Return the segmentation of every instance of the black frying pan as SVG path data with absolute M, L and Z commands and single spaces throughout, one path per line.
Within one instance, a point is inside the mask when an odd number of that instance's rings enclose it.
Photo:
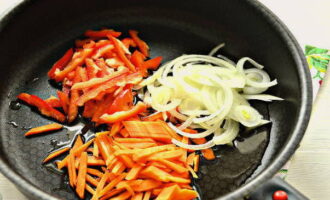
M 141 37 L 147 41 L 151 48 L 151 56 L 162 56 L 167 60 L 172 59 L 184 53 L 206 53 L 217 44 L 225 42 L 227 46 L 222 53 L 235 60 L 244 56 L 252 57 L 264 65 L 271 76 L 278 79 L 279 84 L 268 92 L 285 99 L 285 101 L 270 104 L 253 103 L 261 113 L 273 122 L 270 126 L 248 133 L 242 132 L 235 142 L 235 147 L 223 146 L 217 147 L 216 151 L 219 158 L 212 162 L 202 161 L 200 172 L 201 179 L 195 182 L 203 199 L 237 199 L 250 194 L 256 199 L 270 199 L 274 189 L 281 188 L 289 192 L 289 199 L 303 199 L 303 196 L 294 197 L 292 190 L 284 185 L 278 186 L 277 180 L 266 183 L 283 165 L 294 152 L 303 135 L 309 119 L 312 97 L 310 77 L 303 54 L 294 38 L 283 24 L 268 10 L 258 2 L 251 0 L 228 0 L 188 1 L 168 0 L 164 1 L 150 0 L 124 0 L 120 1 L 104 0 L 91 1 L 83 0 L 60 0 L 52 1 L 41 0 L 37 1 L 25 1 L 4 17 L 0 24 L 0 63 L 1 121 L 0 170 L 25 194 L 32 199 L 77 199 L 69 187 L 63 184 L 63 177 L 50 171 L 40 163 L 52 147 L 50 140 L 62 141 L 69 139 L 65 131 L 27 139 L 23 136 L 24 128 L 48 123 L 50 119 L 42 118 L 38 113 L 23 105 L 18 111 L 15 106 L 9 106 L 10 102 L 16 99 L 16 95 L 24 91 L 45 98 L 56 92 L 48 82 L 46 73 L 49 68 L 73 43 L 86 29 L 97 29 L 103 27 L 110 27 L 124 32 L 131 28 L 141 31 Z M 261 193 L 250 193 L 262 185 L 268 187 Z

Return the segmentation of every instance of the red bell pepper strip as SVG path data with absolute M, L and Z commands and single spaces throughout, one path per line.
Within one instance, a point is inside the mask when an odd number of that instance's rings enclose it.
M 78 106 L 74 103 L 78 100 L 79 96 L 79 91 L 75 89 L 73 89 L 69 92 L 71 93 L 69 106 L 68 111 L 68 122 L 70 123 L 74 121 L 78 114 Z M 80 75 L 81 69 L 80 71 L 81 67 L 78 67 L 76 70 L 76 74 L 74 79 L 74 83 L 77 83 L 81 81 L 81 77 Z
M 146 59 L 145 55 L 143 55 L 140 51 L 136 50 L 135 50 L 132 55 L 130 60 L 135 67 L 140 71 L 143 76 L 144 77 L 148 76 L 147 68 L 145 68 L 143 64 L 145 59 Z
M 108 44 L 104 46 L 97 49 L 95 53 L 91 56 L 93 59 L 97 59 L 101 57 L 106 53 L 112 50 L 114 47 L 112 44 Z
M 162 58 L 163 57 L 159 56 L 144 62 L 142 66 L 144 67 L 142 68 L 156 70 L 159 66 L 162 60 Z
M 127 68 L 122 68 L 122 70 L 119 70 L 113 73 L 112 74 L 102 78 L 94 78 L 84 82 L 76 83 L 73 85 L 71 89 L 84 89 L 89 88 L 100 85 L 106 82 L 122 75 L 124 75 L 128 72 Z
M 96 107 L 97 103 L 93 100 L 89 100 L 91 101 L 86 102 L 84 105 L 83 117 L 88 118 L 92 117 L 96 109 Z
M 101 70 L 104 75 L 108 75 L 112 73 L 111 72 L 110 70 L 113 70 L 109 68 L 105 62 L 104 59 L 97 59 L 95 62 L 96 64 Z
M 135 67 L 126 56 L 124 51 L 119 43 L 119 42 L 116 38 L 111 35 L 108 35 L 108 38 L 114 43 L 116 54 L 117 52 L 118 56 L 126 66 L 127 67 L 132 71 L 134 72 L 136 71 Z
M 61 91 L 57 91 L 57 95 L 59 98 L 63 111 L 66 113 L 68 112 L 69 100 L 69 98 L 67 94 Z
M 49 97 L 49 98 L 45 100 L 50 106 L 54 108 L 59 107 L 61 107 L 61 104 L 59 99 L 53 96 Z
M 128 84 L 136 84 L 142 80 L 140 73 L 135 73 L 131 74 L 128 75 L 124 74 L 123 74 L 99 85 L 99 86 L 92 89 L 85 93 L 80 97 L 76 103 L 79 106 L 81 106 L 86 102 L 91 99 L 93 99 L 97 97 L 99 93 L 103 92 L 116 86 L 116 85 L 120 85 L 120 86 Z
M 105 112 L 108 107 L 111 106 L 111 105 L 113 101 L 113 96 L 111 95 L 109 95 L 105 97 L 104 101 L 99 105 L 98 106 L 95 111 L 93 115 L 92 121 L 97 122 L 98 122 L 100 116 L 102 116 Z
M 38 109 L 41 113 L 42 114 L 46 116 L 51 117 L 61 122 L 64 122 L 65 120 L 65 116 L 59 111 L 51 107 L 49 104 L 39 97 L 34 95 L 30 95 L 26 93 L 22 93 L 17 96 L 18 100 L 19 99 L 26 102 L 29 105 L 37 107 Z
M 120 111 L 113 114 L 105 114 L 100 117 L 101 121 L 101 122 L 106 123 L 113 123 L 122 121 L 126 119 L 128 119 L 137 115 L 142 112 L 145 112 L 147 108 L 147 107 L 144 103 L 140 102 L 139 102 L 130 110 L 124 111 Z
M 58 60 L 52 67 L 48 72 L 48 74 L 49 78 L 54 79 L 55 75 L 56 74 L 54 74 L 57 69 L 60 70 L 61 70 L 68 64 L 71 59 L 73 55 L 73 50 L 71 47 L 70 49 L 66 51 L 66 52 L 63 56 L 63 57 Z
M 57 82 L 61 81 L 66 77 L 68 73 L 76 69 L 76 68 L 84 63 L 86 58 L 87 58 L 92 54 L 93 50 L 92 48 L 85 48 L 87 49 L 83 49 L 81 52 L 77 53 L 78 55 L 73 57 L 73 58 L 63 70 L 58 72 L 56 70 L 55 75 L 55 79 Z
M 97 38 L 106 38 L 109 34 L 114 37 L 119 37 L 121 34 L 121 32 L 118 32 L 111 29 L 102 29 L 104 30 L 95 31 L 91 30 L 87 30 L 84 34 L 86 37 Z
M 135 47 L 136 47 L 136 43 L 134 42 L 135 41 L 130 38 L 125 38 L 120 41 L 125 45 L 125 47 L 128 49 L 130 46 Z
M 89 38 L 88 39 L 78 40 L 80 39 L 76 40 L 75 41 L 75 46 L 79 48 L 83 47 L 84 45 L 92 41 L 94 39 Z
M 137 46 L 143 54 L 147 57 L 149 57 L 149 48 L 147 44 L 142 40 L 138 37 L 138 32 L 134 30 L 129 30 L 129 33 L 132 39 L 133 39 Z

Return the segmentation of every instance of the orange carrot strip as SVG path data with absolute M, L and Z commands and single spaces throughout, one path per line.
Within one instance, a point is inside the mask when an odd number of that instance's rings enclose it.
M 112 170 L 112 173 L 117 174 L 119 174 L 120 168 L 121 170 L 124 166 L 123 162 L 118 161 L 115 165 Z
M 126 189 L 122 188 L 120 189 L 114 189 L 104 195 L 99 199 L 102 200 L 108 200 L 109 198 L 114 196 L 124 191 Z
M 198 193 L 195 191 L 191 189 L 179 189 L 174 196 L 173 199 L 178 200 L 192 200 L 198 197 Z
M 200 159 L 199 161 L 199 155 L 195 155 L 194 160 L 194 171 L 197 172 L 199 167 L 199 163 Z
M 139 173 L 142 169 L 143 167 L 141 165 L 135 164 L 134 165 L 127 174 L 128 175 L 124 178 L 127 180 L 132 180 L 136 179 Z
M 187 158 L 187 165 L 193 166 L 194 162 L 195 154 L 194 152 L 192 153 L 190 153 Z
M 97 144 L 100 151 L 101 155 L 103 159 L 104 160 L 106 161 L 106 165 L 110 164 L 109 163 L 109 160 L 108 160 L 111 154 L 110 144 L 109 144 L 108 140 L 107 140 L 105 135 L 101 135 L 101 136 L 96 137 L 95 142 Z
M 172 182 L 179 183 L 189 184 L 191 181 L 190 179 L 178 177 L 170 176 L 169 175 L 168 180 Z
M 73 154 L 69 154 L 68 161 L 68 170 L 69 178 L 69 182 L 72 188 L 73 187 L 76 185 L 76 174 L 75 159 Z
M 149 166 L 147 167 L 140 172 L 141 175 L 151 178 L 155 180 L 166 182 L 168 182 L 171 175 L 164 171 L 156 167 L 153 166 Z
M 157 196 L 156 200 L 173 200 L 176 198 L 174 198 L 177 193 L 178 193 L 179 189 L 180 189 L 178 185 L 172 185 L 174 186 L 167 187 L 162 189 L 162 190 L 158 196 Z
M 68 111 L 69 101 L 69 99 L 68 95 L 61 91 L 57 91 L 57 95 L 59 99 L 64 112 L 65 113 L 69 112 Z
M 173 162 L 163 159 L 158 159 L 158 161 L 170 168 L 176 172 L 181 173 L 187 172 L 188 170 L 182 166 Z
M 143 193 L 137 193 L 139 194 L 134 194 L 136 195 L 132 196 L 131 200 L 143 200 Z
M 103 175 L 103 173 L 96 169 L 91 168 L 87 168 L 87 173 L 98 177 L 101 178 Z
M 138 143 L 121 143 L 124 147 L 132 149 L 142 149 L 152 147 L 157 146 L 157 143 L 144 143 L 140 142 Z
M 83 117 L 87 118 L 91 118 L 93 115 L 96 109 L 97 105 L 98 105 L 96 101 L 92 100 L 88 100 L 90 101 L 85 102 L 84 106 Z
M 125 188 L 130 194 L 131 192 L 132 197 L 133 195 L 134 197 L 135 193 L 131 186 L 125 181 L 126 182 L 121 182 L 117 184 L 117 188 L 120 189 L 121 188 Z M 120 184 L 121 183 L 123 184 Z
M 113 124 L 112 123 L 110 136 L 114 136 L 120 131 L 122 127 L 122 123 L 118 122 L 117 122 Z
M 57 123 L 54 123 L 50 124 L 37 127 L 30 129 L 27 133 L 26 131 L 25 136 L 35 135 L 38 134 L 51 131 L 59 130 L 63 128 L 63 125 Z
M 152 192 L 149 191 L 145 192 L 143 199 L 144 200 L 149 200 L 151 195 L 151 193 Z
M 147 116 L 141 119 L 144 121 L 151 121 L 164 120 L 162 112 L 160 112 L 150 115 Z
M 121 136 L 125 138 L 129 136 L 129 134 L 126 129 L 121 129 L 119 132 Z
M 157 189 L 153 189 L 152 192 L 153 196 L 158 196 L 162 190 L 162 188 L 155 188 Z
M 109 173 L 107 170 L 104 175 L 102 177 L 97 186 L 94 194 L 92 198 L 90 199 L 93 200 L 98 200 L 100 196 L 104 195 L 103 194 L 99 193 L 103 190 L 107 180 L 108 180 L 109 174 Z
M 99 149 L 97 145 L 95 144 L 94 143 L 93 154 L 94 157 L 99 157 Z
M 163 151 L 171 150 L 175 149 L 175 146 L 172 144 L 167 144 L 169 145 L 165 145 L 153 147 L 148 148 L 139 150 L 137 153 L 133 154 L 133 160 L 136 161 L 140 161 L 155 153 L 157 153 Z
M 158 181 L 150 179 L 146 179 L 142 180 L 143 179 L 139 179 L 137 180 L 133 180 L 129 181 L 129 183 L 133 190 L 137 192 L 141 192 L 148 191 L 159 187 L 163 184 L 159 181 Z
M 210 148 L 208 149 L 201 150 L 202 153 L 204 158 L 208 160 L 214 160 L 215 158 L 215 156 L 213 150 Z M 197 138 L 199 139 L 195 138 L 197 139 L 192 139 L 194 143 L 198 144 L 202 144 L 206 143 L 206 139 L 204 138 Z
M 147 57 L 149 57 L 149 48 L 147 44 L 142 40 L 138 37 L 138 32 L 134 30 L 129 30 L 129 33 L 131 37 L 136 44 L 137 46 L 143 54 Z
M 141 143 L 139 142 L 144 143 L 154 143 L 155 141 L 153 139 L 149 138 L 118 138 L 114 139 L 118 142 L 123 143 Z
M 111 200 L 124 200 L 128 199 L 131 195 L 131 193 L 127 191 L 125 192 L 124 192 L 117 196 L 110 199 Z
M 74 151 L 73 149 L 73 153 L 75 156 L 79 156 L 86 150 L 87 150 L 88 147 L 94 142 L 94 138 L 90 140 L 76 149 Z
M 45 163 L 62 154 L 70 150 L 70 148 L 68 147 L 64 148 L 63 148 L 55 151 L 49 154 L 43 161 L 43 163 Z
M 82 199 L 83 199 L 85 195 L 86 173 L 87 175 L 87 152 L 84 152 L 81 154 L 79 167 L 78 172 L 76 188 L 76 192 L 78 196 Z
M 108 35 L 109 40 L 111 40 L 114 44 L 115 50 L 118 55 L 118 56 L 126 66 L 127 68 L 134 72 L 136 71 L 135 67 L 126 56 L 124 51 L 122 47 L 117 39 L 110 35 Z
M 92 195 L 96 194 L 95 193 L 95 190 L 90 186 L 87 184 L 85 186 L 86 191 L 87 191 Z
M 86 177 L 86 181 L 91 184 L 91 185 L 96 186 L 98 185 L 99 181 L 98 181 L 91 176 L 87 174 Z
M 179 150 L 174 150 L 162 152 L 156 153 L 148 157 L 148 160 L 152 160 L 165 159 L 171 160 L 180 158 L 185 152 L 183 149 L 177 149 Z
M 187 167 L 189 171 L 193 177 L 194 178 L 198 178 L 198 176 L 195 171 L 191 168 L 192 167 L 188 165 Z
M 123 173 L 119 175 L 114 179 L 105 187 L 103 189 L 100 193 L 100 196 L 102 196 L 108 192 L 110 192 L 118 183 L 124 179 L 127 174 L 125 173 Z
M 75 142 L 72 148 L 71 148 L 70 152 L 71 154 L 74 150 L 83 145 L 83 143 L 82 139 L 80 135 L 79 134 L 76 138 Z M 63 159 L 63 160 L 56 163 L 57 164 L 57 168 L 60 169 L 61 169 L 66 166 L 67 166 L 68 160 L 68 159 L 70 155 L 69 155 L 67 156 Z

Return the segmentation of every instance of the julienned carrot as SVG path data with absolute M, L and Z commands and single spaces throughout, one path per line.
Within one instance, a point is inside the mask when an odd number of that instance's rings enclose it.
M 93 148 L 93 152 L 92 152 L 94 157 L 99 157 L 99 150 L 97 145 L 94 145 Z
M 153 114 L 149 115 L 146 117 L 142 118 L 143 121 L 151 121 L 164 120 L 163 115 L 163 113 L 161 112 L 160 112 Z
M 180 165 L 170 161 L 163 159 L 158 159 L 158 161 L 165 165 L 176 172 L 181 173 L 187 172 L 188 170 L 184 167 Z
M 143 193 L 137 193 L 139 194 L 134 194 L 136 195 L 132 196 L 131 200 L 143 200 Z
M 149 200 L 151 196 L 151 192 L 149 191 L 147 192 L 145 192 L 143 199 L 144 200 Z
M 25 136 L 35 135 L 38 134 L 51 131 L 59 130 L 63 128 L 63 125 L 55 123 L 51 123 L 53 124 L 50 124 L 42 126 L 37 127 L 30 129 L 27 133 L 26 131 Z
M 73 187 L 76 185 L 76 174 L 75 159 L 73 154 L 69 154 L 68 161 L 68 168 L 69 182 L 72 188 Z
M 95 191 L 92 187 L 87 184 L 85 186 L 86 191 L 87 191 L 92 195 L 94 195 Z
M 109 198 L 114 196 L 124 191 L 126 189 L 122 188 L 120 189 L 114 189 L 104 195 L 99 199 L 102 200 L 108 200 Z
M 187 167 L 189 171 L 193 177 L 194 178 L 196 178 L 197 180 L 198 177 L 196 173 L 191 167 L 192 166 L 187 166 Z
M 180 158 L 185 152 L 185 150 L 181 149 L 177 149 L 179 150 L 174 150 L 162 152 L 157 153 L 153 154 L 146 159 L 150 160 L 167 159 L 169 160 L 176 159 Z
M 172 185 L 174 186 L 167 187 L 161 190 L 160 194 L 157 196 L 156 200 L 174 200 L 175 195 L 178 193 L 179 189 L 180 189 L 178 185 Z
M 120 143 L 124 146 L 131 149 L 142 149 L 152 147 L 157 146 L 157 143 L 153 142 L 155 143 L 148 142 L 142 143 L 143 142 L 139 142 L 137 143 Z
M 128 175 L 124 178 L 127 180 L 133 180 L 137 178 L 139 173 L 142 169 L 143 167 L 141 165 L 135 164 L 130 170 L 127 174 Z
M 194 152 L 192 153 L 190 153 L 187 158 L 187 165 L 193 166 L 194 162 L 195 154 Z
M 113 198 L 110 199 L 112 200 L 124 200 L 128 199 L 131 195 L 131 193 L 127 191 L 125 192 L 124 192 L 117 196 Z
M 92 198 L 91 199 L 91 200 L 95 200 L 100 199 L 98 198 L 102 196 L 103 195 L 99 193 L 103 190 L 105 183 L 106 185 L 106 181 L 107 181 L 109 176 L 109 172 L 107 170 L 104 175 L 104 177 L 103 175 L 97 186 L 94 194 Z
M 155 141 L 153 139 L 149 138 L 117 138 L 114 140 L 120 143 L 155 143 Z
M 94 178 L 91 176 L 87 174 L 85 178 L 86 178 L 86 182 L 87 182 L 96 187 L 97 187 L 97 186 L 99 182 L 100 181 L 98 181 Z
M 76 190 L 77 193 L 80 198 L 83 199 L 85 195 L 85 186 L 86 182 L 87 166 L 87 152 L 83 152 L 80 157 L 80 161 L 79 166 L 77 179 Z
M 215 155 L 212 149 L 210 148 L 208 149 L 201 150 L 202 153 L 204 158 L 208 160 L 213 160 L 215 159 Z M 206 139 L 204 138 L 200 138 L 196 139 L 192 139 L 194 143 L 198 144 L 202 144 L 206 143 Z
M 167 144 L 169 145 L 165 145 L 153 147 L 142 149 L 138 151 L 134 151 L 137 152 L 133 154 L 133 160 L 136 161 L 141 161 L 145 159 L 149 156 L 155 153 L 161 152 L 164 151 L 171 150 L 175 149 L 175 146 L 171 144 Z
M 54 151 L 56 152 L 53 152 L 46 157 L 43 161 L 43 163 L 45 163 L 64 153 L 70 150 L 70 148 L 68 147 L 66 147 L 61 149 Z
M 194 159 L 193 163 L 194 161 L 194 171 L 197 172 L 199 168 L 199 155 L 195 155 Z
M 103 175 L 104 174 L 100 171 L 96 169 L 90 168 L 88 168 L 87 171 L 87 173 L 98 177 L 101 178 Z
M 132 188 L 126 181 L 121 181 L 123 182 L 119 182 L 116 187 L 119 189 L 121 188 L 125 188 L 131 195 L 132 196 L 136 195 L 135 194 L 134 190 Z
M 103 189 L 99 194 L 101 196 L 105 195 L 106 193 L 110 191 L 121 181 L 125 178 L 126 174 L 127 173 L 123 173 L 119 175 L 114 179 L 106 186 Z
M 130 181 L 129 182 L 130 185 L 134 191 L 139 192 L 149 191 L 156 188 L 160 187 L 162 184 L 162 182 L 151 179 L 139 179 Z

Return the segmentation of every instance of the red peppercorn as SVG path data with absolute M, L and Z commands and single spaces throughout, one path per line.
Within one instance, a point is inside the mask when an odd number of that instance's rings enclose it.
M 279 190 L 273 193 L 273 200 L 288 200 L 288 196 L 286 192 L 282 190 Z

